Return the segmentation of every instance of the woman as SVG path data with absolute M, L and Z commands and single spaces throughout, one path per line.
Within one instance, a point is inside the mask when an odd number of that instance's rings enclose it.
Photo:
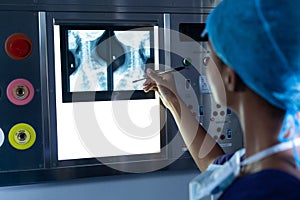
M 208 79 L 212 89 L 212 93 L 217 103 L 227 106 L 236 112 L 240 120 L 244 136 L 245 152 L 242 163 L 238 164 L 238 172 L 234 181 L 226 186 L 220 199 L 300 199 L 300 180 L 299 141 L 300 125 L 299 121 L 300 101 L 300 13 L 298 9 L 300 5 L 300 0 L 223 0 L 208 17 L 206 29 L 209 38 L 211 50 L 211 55 L 207 71 Z M 172 77 L 168 76 L 161 77 L 155 72 L 148 69 L 147 74 L 149 78 L 145 83 L 144 91 L 157 90 L 163 102 L 173 115 L 194 159 L 201 171 L 205 171 L 211 163 L 223 164 L 230 159 L 232 155 L 224 155 L 222 150 L 206 133 L 201 127 L 197 128 L 197 123 L 176 93 Z M 197 130 L 196 137 L 191 136 L 191 130 Z M 206 153 L 205 149 L 212 149 Z

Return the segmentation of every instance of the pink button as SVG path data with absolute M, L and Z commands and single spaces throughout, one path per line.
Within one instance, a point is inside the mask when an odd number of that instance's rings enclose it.
M 32 84 L 27 80 L 23 79 L 15 79 L 8 85 L 6 93 L 8 98 L 13 104 L 18 105 L 25 105 L 27 104 L 33 99 L 34 95 L 34 88 Z

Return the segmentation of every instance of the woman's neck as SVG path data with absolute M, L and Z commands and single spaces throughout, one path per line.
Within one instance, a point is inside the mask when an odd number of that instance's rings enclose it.
M 237 110 L 240 120 L 241 125 L 244 132 L 244 142 L 246 150 L 245 158 L 253 155 L 274 145 L 279 143 L 277 137 L 281 129 L 282 124 L 284 117 L 285 112 L 284 111 L 274 107 L 261 98 L 251 91 L 250 90 L 248 94 L 244 93 L 238 106 Z M 245 167 L 245 170 L 249 173 L 256 172 L 265 169 L 270 169 L 270 168 L 283 170 L 300 178 L 300 174 L 294 163 L 292 150 L 288 150 L 290 151 L 286 151 L 272 155 L 257 162 Z
M 259 96 L 249 89 L 241 95 L 239 103 L 237 110 L 240 120 L 241 125 L 244 133 L 244 143 L 247 150 L 246 157 L 250 156 L 254 154 L 278 143 L 277 137 L 279 132 L 280 132 L 285 112 L 271 105 Z

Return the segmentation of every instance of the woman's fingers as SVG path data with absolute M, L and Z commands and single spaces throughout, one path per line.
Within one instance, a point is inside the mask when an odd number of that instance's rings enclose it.
M 147 78 L 143 85 L 144 87 L 143 89 L 145 92 L 149 92 L 151 90 L 155 87 L 156 87 L 156 83 L 152 80 L 153 79 Z
M 145 92 L 149 92 L 150 90 L 154 90 L 158 92 L 163 86 L 164 90 L 168 89 L 170 90 L 174 90 L 173 93 L 175 90 L 175 83 L 172 74 L 164 74 L 163 76 L 159 74 L 160 70 L 155 70 L 155 71 L 149 68 L 148 68 L 145 75 L 143 76 L 147 78 L 143 85 L 145 87 L 143 88 Z
M 158 85 L 162 82 L 162 77 L 156 72 L 149 68 L 148 68 L 146 72 L 147 72 L 147 76 Z

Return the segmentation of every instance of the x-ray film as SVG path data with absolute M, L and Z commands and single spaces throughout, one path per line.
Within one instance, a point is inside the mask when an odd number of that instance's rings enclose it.
M 67 30 L 68 40 L 68 64 L 69 92 L 92 91 L 111 91 L 134 90 L 142 90 L 142 83 L 132 83 L 132 81 L 143 76 L 145 72 L 146 65 L 154 61 L 153 54 L 153 31 L 153 27 L 148 28 L 124 30 L 116 30 L 112 29 L 102 30 Z
M 121 27 L 115 26 L 60 26 L 61 44 L 62 74 L 63 102 L 94 101 L 108 100 L 145 99 L 154 98 L 154 93 L 143 93 L 143 82 L 132 82 L 135 80 L 143 77 L 147 68 L 155 68 L 158 64 L 158 53 L 155 53 L 158 48 L 157 33 L 155 26 L 138 27 L 126 26 Z

